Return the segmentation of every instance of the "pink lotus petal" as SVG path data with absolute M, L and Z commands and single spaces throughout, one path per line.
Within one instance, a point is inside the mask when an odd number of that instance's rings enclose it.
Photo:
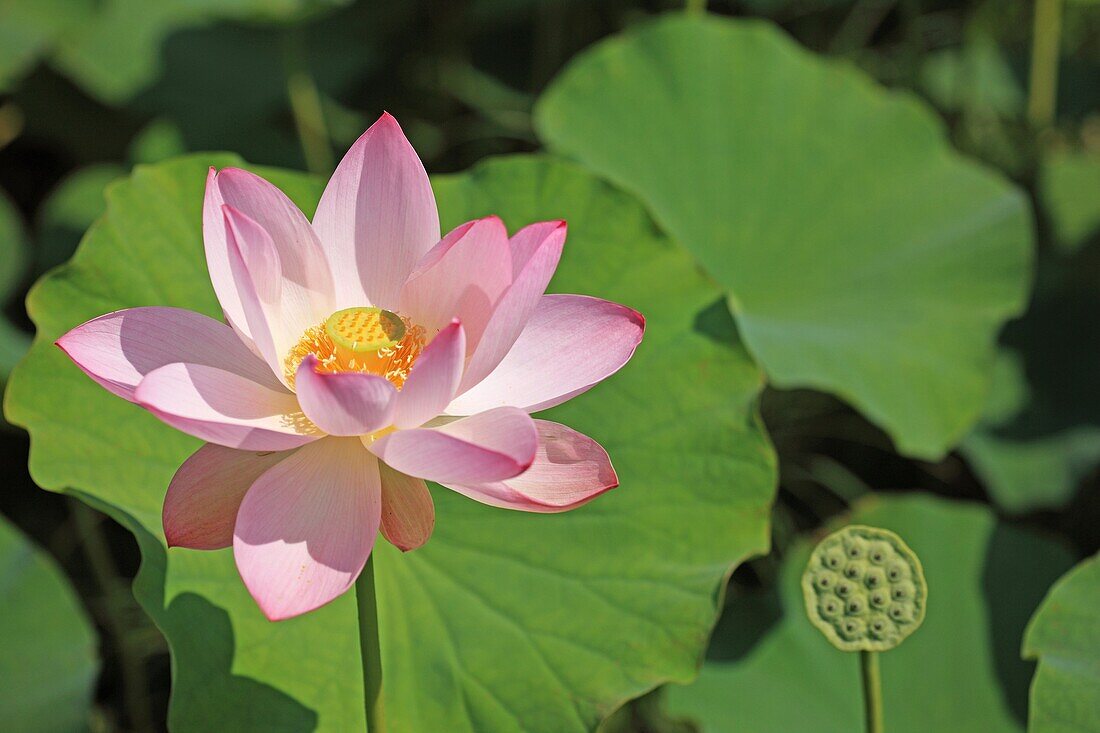
M 285 275 L 297 290 L 314 303 L 314 309 L 328 313 L 333 310 L 330 296 L 333 290 L 332 276 L 319 241 L 306 217 L 278 188 L 258 176 L 237 168 L 228 168 L 217 173 L 212 167 L 208 176 L 203 216 L 205 250 L 212 283 L 228 320 L 248 339 L 252 339 L 230 266 L 222 205 L 228 205 L 254 221 L 270 235 L 280 258 Z
M 382 498 L 381 532 L 388 541 L 403 551 L 413 550 L 425 544 L 432 534 L 435 520 L 434 505 L 431 495 L 424 481 L 398 472 L 380 462 Z
M 230 264 L 248 327 L 257 348 L 279 378 L 286 382 L 283 361 L 290 349 L 297 344 L 306 330 L 326 318 L 331 313 L 323 304 L 331 301 L 327 298 L 316 297 L 293 279 L 271 235 L 250 217 L 227 205 L 223 207 Z
M 360 573 L 374 545 L 380 521 L 381 492 L 377 461 L 355 439 L 327 438 L 300 449 L 261 476 L 250 489 L 241 503 L 234 530 L 234 557 L 243 582 L 269 620 L 283 620 L 316 609 L 349 590 Z
M 313 224 L 325 250 L 335 277 L 336 297 L 335 309 L 368 305 L 374 305 L 392 310 L 396 308 L 400 288 L 417 262 L 439 239 L 440 229 L 435 201 L 424 167 L 394 118 L 386 113 L 361 136 L 341 161 L 321 197 Z
M 505 407 L 449 422 L 436 427 L 402 430 L 388 434 L 369 445 L 371 450 L 391 467 L 408 475 L 442 483 L 476 484 L 507 479 L 522 473 L 534 460 L 538 444 L 538 438 L 534 423 L 522 410 Z
M 533 224 L 518 231 L 510 241 L 513 269 L 513 281 L 495 308 L 480 340 L 468 363 L 459 390 L 460 394 L 474 386 L 492 372 L 511 348 L 529 320 L 558 265 L 566 236 L 566 223 L 560 220 Z
M 166 423 L 182 431 L 209 442 L 243 450 L 276 451 L 298 447 L 325 435 L 301 412 L 294 394 L 274 390 L 232 372 L 200 364 L 177 363 L 164 366 L 149 373 L 135 390 L 135 400 Z
M 299 403 L 305 415 L 324 431 L 332 435 L 353 436 L 368 434 L 391 425 L 398 393 L 393 385 L 383 377 L 364 373 L 317 373 L 318 360 L 310 354 L 300 365 L 297 371 L 295 383 Z
M 134 401 L 134 389 L 146 374 L 167 364 L 179 362 L 202 364 L 233 372 L 274 390 L 282 390 L 282 386 L 271 373 L 266 364 L 255 356 L 225 324 L 195 312 L 169 307 L 142 307 L 118 311 L 93 319 L 73 329 L 58 339 L 57 344 L 84 372 L 109 391 L 127 400 Z
M 456 319 L 436 335 L 419 357 L 404 384 L 397 401 L 394 425 L 402 429 L 418 427 L 440 415 L 453 398 L 462 377 L 466 349 L 464 328 Z
M 644 333 L 644 318 L 631 308 L 600 299 L 576 295 L 543 295 L 527 325 L 511 349 L 494 371 L 478 384 L 454 400 L 447 410 L 448 414 L 471 414 L 506 405 L 518 407 L 531 412 L 555 406 L 585 391 L 615 373 L 631 358 Z
M 281 355 L 273 332 L 281 328 L 273 311 L 274 305 L 281 296 L 282 273 L 277 251 L 269 235 L 251 219 L 228 207 L 223 207 L 229 265 L 243 313 L 245 327 L 257 351 L 267 363 L 272 372 L 285 384 L 286 380 L 281 367 Z M 285 337 L 280 337 L 279 342 L 286 341 Z
M 167 546 L 204 550 L 220 549 L 232 545 L 233 529 L 239 506 L 247 491 L 258 477 L 281 460 L 289 456 L 289 452 L 265 452 L 243 451 L 208 443 L 187 459 L 177 471 L 168 488 L 161 514 Z
M 449 235 L 424 257 L 401 290 L 400 311 L 432 333 L 457 318 L 462 322 L 466 334 L 468 355 L 473 352 L 497 303 L 512 281 L 512 264 L 506 229 L 498 217 L 488 217 L 475 222 L 459 237 Z
M 540 437 L 535 460 L 527 471 L 511 479 L 477 485 L 444 484 L 449 488 L 488 505 L 531 512 L 550 513 L 566 511 L 577 507 L 618 485 L 618 479 L 605 450 L 594 440 L 563 425 L 543 420 L 534 420 Z

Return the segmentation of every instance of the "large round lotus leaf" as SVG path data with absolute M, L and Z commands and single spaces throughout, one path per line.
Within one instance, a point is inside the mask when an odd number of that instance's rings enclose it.
M 1023 653 L 1028 658 L 1040 660 L 1031 689 L 1028 732 L 1033 733 L 1095 733 L 1100 731 L 1100 555 L 1081 563 L 1055 584 L 1029 624 L 1024 640 Z
M 86 730 L 98 665 L 95 633 L 67 579 L 47 554 L 38 549 L 13 526 L 0 516 L 0 681 L 0 728 L 21 733 L 62 733 Z
M 775 459 L 754 410 L 762 379 L 738 341 L 719 291 L 698 273 L 690 257 L 659 234 L 639 203 L 571 164 L 522 157 L 496 161 L 435 182 L 445 228 L 483 214 L 500 213 L 513 229 L 538 219 L 567 218 L 570 229 L 565 255 L 551 290 L 604 296 L 636 307 L 648 317 L 646 338 L 627 369 L 583 396 L 546 414 L 601 440 L 615 460 L 622 486 L 579 510 L 559 515 L 534 515 L 488 508 L 445 490 L 436 489 L 436 533 L 425 548 L 403 555 L 382 541 L 375 552 L 386 712 L 391 732 L 524 731 L 554 733 L 590 730 L 619 704 L 666 680 L 690 680 L 706 644 L 724 579 L 733 565 L 768 546 L 768 508 L 774 493 Z M 363 729 L 362 692 L 354 598 L 349 594 L 315 613 L 280 623 L 266 622 L 238 578 L 230 552 L 165 551 L 159 513 L 168 479 L 198 442 L 169 429 L 135 406 L 107 394 L 71 364 L 51 342 L 69 327 L 98 314 L 129 306 L 163 304 L 219 312 L 201 259 L 200 210 L 207 165 L 240 164 L 232 157 L 193 156 L 137 169 L 131 178 L 109 188 L 107 214 L 92 227 L 72 261 L 36 285 L 28 304 L 39 331 L 35 347 L 13 376 L 6 409 L 32 435 L 32 475 L 52 490 L 76 489 L 84 500 L 116 517 L 137 535 L 144 559 L 134 592 L 169 640 L 176 670 L 169 722 L 173 730 L 349 731 Z M 261 170 L 310 213 L 320 193 L 320 183 L 300 175 Z
M 912 96 L 888 92 L 850 66 L 814 57 L 769 24 L 675 14 L 600 43 L 574 60 L 541 98 L 536 109 L 537 130 L 552 149 L 575 158 L 640 196 L 651 208 L 658 222 L 687 247 L 727 292 L 744 341 L 776 386 L 820 388 L 845 398 L 889 432 L 902 452 L 921 457 L 938 458 L 965 433 L 982 409 L 998 328 L 1025 305 L 1031 250 L 1031 224 L 1025 196 L 999 176 L 954 154 L 934 113 Z
M 892 733 L 1022 733 L 1031 665 L 1019 658 L 1019 642 L 1028 618 L 1049 585 L 1072 561 L 1067 551 L 1051 541 L 999 522 L 987 507 L 917 495 L 871 497 L 858 503 L 850 521 L 889 529 L 905 539 L 922 563 L 930 594 L 924 624 L 895 649 L 880 654 L 886 730 Z M 864 730 L 859 654 L 836 650 L 805 616 L 799 580 L 813 543 L 802 543 L 785 557 L 781 578 L 782 620 L 762 639 L 741 639 L 750 651 L 735 661 L 708 661 L 697 681 L 688 687 L 670 686 L 667 696 L 672 714 L 698 720 L 704 733 L 788 733 L 795 731 L 846 733 Z M 753 633 L 735 624 L 722 624 L 734 634 Z

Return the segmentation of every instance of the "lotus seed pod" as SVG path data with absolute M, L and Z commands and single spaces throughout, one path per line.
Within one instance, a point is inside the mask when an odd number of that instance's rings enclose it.
M 892 555 L 891 548 L 888 543 L 881 541 L 876 541 L 869 544 L 868 559 L 876 565 L 883 565 Z
M 864 577 L 864 584 L 868 589 L 872 590 L 885 588 L 887 583 L 886 573 L 881 568 L 875 567 L 871 567 L 867 571 Z
M 818 591 L 825 591 L 833 589 L 839 581 L 839 576 L 834 572 L 827 570 L 820 570 L 814 576 L 814 583 Z
M 850 580 L 858 581 L 863 578 L 867 570 L 867 566 L 865 562 L 861 561 L 850 561 L 845 567 L 843 571 L 844 577 Z
M 868 624 L 868 629 L 871 636 L 877 640 L 882 640 L 888 638 L 891 634 L 896 633 L 896 629 L 895 624 L 882 614 L 876 614 L 869 619 Z
M 818 611 L 821 616 L 833 619 L 842 615 L 844 608 L 843 603 L 837 598 L 831 596 L 827 596 L 820 599 L 818 606 Z
M 910 548 L 895 534 L 886 530 L 853 524 L 827 537 L 814 550 L 802 578 L 806 612 L 812 622 L 834 646 L 846 651 L 885 651 L 896 646 L 923 623 L 928 588 L 919 560 Z
M 841 570 L 845 564 L 846 558 L 842 547 L 833 547 L 829 552 L 825 553 L 821 557 L 821 564 L 825 567 L 835 571 Z

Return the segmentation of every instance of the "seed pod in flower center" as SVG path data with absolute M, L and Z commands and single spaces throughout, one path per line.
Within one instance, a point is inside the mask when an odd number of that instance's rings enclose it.
M 400 389 L 427 342 L 425 329 L 392 312 L 375 307 L 364 306 L 345 309 L 334 313 L 323 322 L 309 328 L 284 359 L 284 371 L 289 385 L 293 388 L 295 373 L 306 355 L 314 355 L 318 361 L 318 371 L 333 373 L 349 372 L 372 373 L 386 378 Z
M 338 355 L 349 361 L 383 349 L 390 349 L 398 345 L 406 333 L 405 325 L 399 316 L 391 312 L 375 307 L 354 307 L 335 312 L 325 322 L 325 332 L 332 339 Z

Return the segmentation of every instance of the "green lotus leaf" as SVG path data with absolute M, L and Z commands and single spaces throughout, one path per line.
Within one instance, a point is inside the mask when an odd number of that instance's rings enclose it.
M 591 730 L 622 702 L 668 680 L 693 678 L 717 611 L 721 587 L 732 566 L 768 547 L 768 514 L 774 494 L 775 458 L 755 411 L 762 377 L 740 344 L 720 292 L 698 272 L 691 257 L 659 233 L 640 203 L 574 165 L 529 156 L 487 162 L 468 173 L 434 180 L 445 229 L 485 213 L 499 213 L 513 230 L 532 221 L 560 217 L 569 220 L 569 239 L 551 291 L 593 294 L 629 304 L 647 315 L 647 336 L 628 368 L 576 400 L 546 413 L 600 440 L 615 461 L 622 486 L 579 510 L 559 515 L 532 515 L 486 507 L 444 490 L 435 488 L 436 533 L 424 548 L 405 554 L 380 541 L 375 556 L 386 715 L 391 732 L 527 731 L 552 733 Z M 240 164 L 233 156 L 196 155 L 147 166 L 108 189 L 107 213 L 91 228 L 71 262 L 46 276 L 32 291 L 28 305 L 39 331 L 34 348 L 12 377 L 6 412 L 32 435 L 31 472 L 43 488 L 71 491 L 134 531 L 144 558 L 134 593 L 168 638 L 175 668 L 169 723 L 172 730 L 348 731 L 364 727 L 355 599 L 348 594 L 314 613 L 276 624 L 266 621 L 240 582 L 230 552 L 165 551 L 159 518 L 163 494 L 173 472 L 198 443 L 97 387 L 51 344 L 58 335 L 87 318 L 122 307 L 162 304 L 219 314 L 201 256 L 200 213 L 207 166 Z M 321 190 L 319 181 L 300 175 L 256 168 L 311 213 Z
M 998 521 L 986 506 L 917 495 L 874 495 L 856 504 L 850 521 L 896 531 L 920 558 L 927 580 L 930 600 L 923 625 L 898 647 L 880 655 L 886 731 L 893 733 L 1022 733 L 1026 711 L 1022 708 L 1033 666 L 1019 658 L 1019 642 L 1028 618 L 1049 585 L 1073 562 L 1068 552 L 1050 540 Z M 813 731 L 817 733 L 847 733 L 864 730 L 859 655 L 840 652 L 805 617 L 800 579 L 813 544 L 804 541 L 786 555 L 780 578 L 781 620 L 761 639 L 742 639 L 749 651 L 735 660 L 709 660 L 694 685 L 668 687 L 669 712 L 700 722 L 702 733 Z M 734 634 L 753 635 L 753 627 L 743 628 L 735 622 L 720 625 Z
M 0 4 L 0 92 L 9 91 L 41 56 L 49 52 L 62 34 L 88 19 L 92 15 L 93 0 L 8 0 Z
M 0 620 L 0 681 L 0 728 L 21 733 L 62 733 L 86 730 L 98 668 L 96 635 L 90 621 L 64 574 L 47 554 L 38 548 L 6 519 L 0 516 Z
M 208 24 L 217 20 L 291 21 L 347 4 L 350 0 L 187 0 L 101 0 L 95 4 L 94 13 L 60 39 L 52 63 L 92 95 L 108 103 L 122 103 L 153 81 L 161 67 L 160 51 L 162 41 L 174 31 Z M 41 0 L 11 0 L 14 5 L 36 5 Z
M 22 282 L 27 266 L 27 238 L 21 215 L 4 192 L 0 189 L 0 309 L 12 299 L 13 292 Z M 19 359 L 23 357 L 30 345 L 30 338 L 4 314 L 0 313 L 0 389 Z
M 124 175 L 125 171 L 115 164 L 101 163 L 79 169 L 62 179 L 43 201 L 39 210 L 34 251 L 34 272 L 40 275 L 70 258 L 84 233 L 96 219 L 102 215 L 106 206 L 104 192 L 107 185 Z
M 1100 461 L 1100 428 L 1086 424 L 1069 426 L 1040 434 L 1026 429 L 1031 396 L 1021 360 L 1013 351 L 1002 350 L 996 365 L 992 387 L 982 421 L 959 446 L 960 451 L 987 489 L 994 502 L 1004 510 L 1014 513 L 1062 507 L 1073 498 L 1081 481 Z
M 1051 153 L 1040 165 L 1039 190 L 1040 199 L 1050 218 L 1056 244 L 1065 252 L 1072 252 L 1087 243 L 1100 229 L 1100 171 L 1100 154 L 1071 151 Z
M 886 91 L 849 65 L 820 59 L 799 47 L 771 24 L 674 13 L 601 42 L 575 59 L 547 90 L 536 106 L 536 128 L 551 149 L 572 157 L 636 194 L 651 207 L 659 224 L 684 245 L 727 292 L 745 344 L 777 387 L 813 387 L 840 395 L 889 432 L 901 451 L 920 458 L 938 458 L 967 432 L 982 411 L 999 326 L 1023 308 L 1028 288 L 1032 234 L 1027 198 L 1003 178 L 953 153 L 936 116 L 913 96 Z
M 1023 653 L 1026 658 L 1038 659 L 1038 666 L 1031 690 L 1028 732 L 1033 733 L 1080 733 L 1100 731 L 1100 639 L 1100 556 L 1095 556 L 1078 565 L 1055 584 L 1030 622 L 1024 638 Z

